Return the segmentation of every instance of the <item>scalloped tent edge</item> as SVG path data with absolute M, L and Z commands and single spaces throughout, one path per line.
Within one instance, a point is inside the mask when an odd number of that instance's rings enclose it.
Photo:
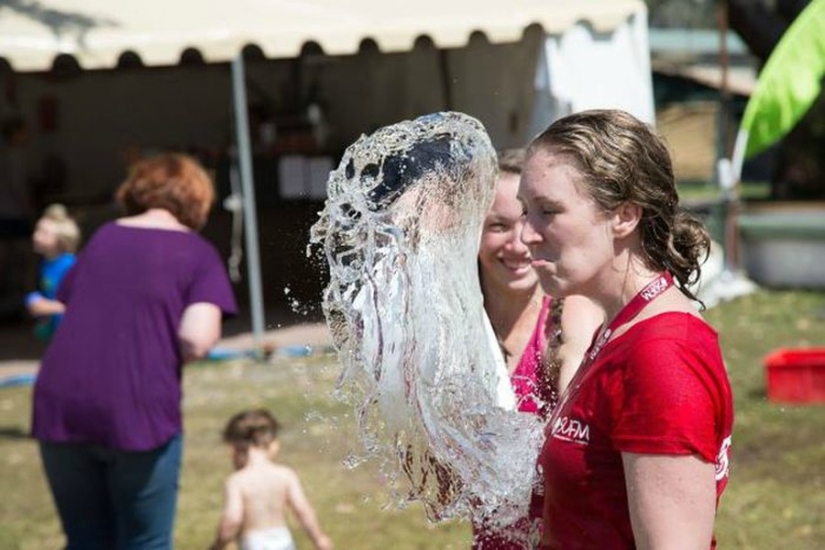
M 382 52 L 409 51 L 420 36 L 428 36 L 438 48 L 458 48 L 466 45 L 471 32 L 480 31 L 493 43 L 519 41 L 526 27 L 537 24 L 548 34 L 559 34 L 580 21 L 589 25 L 597 32 L 611 32 L 631 15 L 645 9 L 641 0 L 514 0 L 493 4 L 473 2 L 468 0 L 419 0 L 415 2 L 350 0 L 345 3 L 331 0 L 284 0 L 186 1 L 172 2 L 155 0 L 128 3 L 100 0 L 0 0 L 0 54 L 16 72 L 48 71 L 59 54 L 71 55 L 82 69 L 116 68 L 120 55 L 131 50 L 148 66 L 176 65 L 187 48 L 198 50 L 206 63 L 229 62 L 247 45 L 254 44 L 269 58 L 298 57 L 304 44 L 315 41 L 327 55 L 356 54 L 363 38 L 372 38 Z

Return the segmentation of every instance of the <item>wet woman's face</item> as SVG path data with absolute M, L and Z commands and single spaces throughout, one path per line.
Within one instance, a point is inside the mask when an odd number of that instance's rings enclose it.
M 615 254 L 610 228 L 612 219 L 603 213 L 589 195 L 581 182 L 582 176 L 570 159 L 565 156 L 539 150 L 528 157 L 519 189 L 519 196 L 525 218 L 522 240 L 528 247 L 533 258 L 532 262 L 545 292 L 555 296 L 574 294 L 588 295 L 598 289 L 600 276 L 607 274 Z
M 484 284 L 503 292 L 533 291 L 538 283 L 537 275 L 531 265 L 531 256 L 528 248 L 521 240 L 521 234 L 524 221 L 522 215 L 522 207 L 517 197 L 520 177 L 516 174 L 502 172 L 496 184 L 496 192 L 493 203 L 485 218 L 479 252 L 479 258 Z

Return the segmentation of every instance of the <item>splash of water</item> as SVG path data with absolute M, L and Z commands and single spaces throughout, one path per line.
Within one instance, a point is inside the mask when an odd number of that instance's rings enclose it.
M 501 357 L 487 330 L 476 260 L 483 218 L 493 197 L 496 172 L 495 152 L 481 123 L 461 113 L 440 113 L 386 127 L 351 144 L 328 182 L 328 200 L 311 232 L 311 244 L 322 247 L 331 274 L 324 294 L 323 307 L 342 366 L 338 387 L 340 395 L 355 404 L 361 442 L 370 458 L 378 458 L 386 475 L 410 487 L 403 499 L 421 500 L 431 520 L 457 516 L 504 525 L 526 514 L 543 429 L 537 419 L 502 407 L 497 394 Z

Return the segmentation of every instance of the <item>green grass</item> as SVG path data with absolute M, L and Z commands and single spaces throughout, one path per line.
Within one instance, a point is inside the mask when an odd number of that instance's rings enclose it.
M 798 406 L 774 404 L 766 401 L 763 358 L 770 350 L 779 347 L 825 346 L 825 294 L 812 292 L 775 292 L 756 294 L 708 311 L 707 318 L 718 328 L 734 391 L 736 415 L 733 448 L 734 453 L 729 488 L 723 496 L 716 530 L 722 548 L 772 548 L 817 549 L 825 548 L 825 446 L 825 405 Z
M 717 201 L 722 199 L 722 192 L 720 188 L 716 183 L 708 181 L 682 180 L 677 183 L 678 192 L 681 200 L 687 202 L 710 202 Z M 739 196 L 743 201 L 756 200 L 763 200 L 768 198 L 770 194 L 770 184 L 766 182 L 742 182 L 739 186 L 738 190 Z
M 402 511 L 387 507 L 386 486 L 372 463 L 366 463 L 352 470 L 342 466 L 349 449 L 358 449 L 349 409 L 332 398 L 331 392 L 338 369 L 332 356 L 301 359 L 279 359 L 272 365 L 228 364 L 205 364 L 188 369 L 185 385 L 186 447 L 176 533 L 177 547 L 184 550 L 205 548 L 212 537 L 220 509 L 222 480 L 231 471 L 228 455 L 219 440 L 219 432 L 228 416 L 244 407 L 269 406 L 285 425 L 281 459 L 298 471 L 324 526 L 340 550 L 468 548 L 470 527 L 464 522 L 429 525 L 420 506 L 412 505 Z M 763 362 L 765 354 L 778 347 L 825 345 L 825 293 L 778 291 L 757 293 L 706 311 L 706 317 L 718 329 L 737 401 L 731 481 L 721 503 L 716 530 L 721 549 L 825 549 L 825 405 L 797 406 L 773 404 L 766 401 Z M 31 388 L 0 389 L 0 548 L 41 550 L 60 547 L 63 541 L 32 441 L 20 436 L 28 430 Z M 312 548 L 305 536 L 293 525 L 300 548 Z
M 189 368 L 185 377 L 185 452 L 175 536 L 177 549 L 205 549 L 213 538 L 222 502 L 223 480 L 231 471 L 229 454 L 219 437 L 226 419 L 241 409 L 261 406 L 270 408 L 284 426 L 280 460 L 296 469 L 326 531 L 334 539 L 337 549 L 397 549 L 466 548 L 469 544 L 469 525 L 462 521 L 433 525 L 428 523 L 421 507 L 413 503 L 401 511 L 388 506 L 388 492 L 383 479 L 374 464 L 367 463 L 351 470 L 342 465 L 351 450 L 360 451 L 349 408 L 331 396 L 338 369 L 334 356 L 300 359 L 277 359 L 273 364 L 229 363 L 203 363 Z M 0 516 L 0 549 L 38 550 L 61 548 L 63 539 L 42 473 L 36 444 L 22 436 L 28 431 L 31 388 L 0 389 Z M 299 548 L 313 547 L 295 522 L 291 523 Z

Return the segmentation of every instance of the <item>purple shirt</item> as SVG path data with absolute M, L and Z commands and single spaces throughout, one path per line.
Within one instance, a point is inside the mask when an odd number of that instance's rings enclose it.
M 67 310 L 44 356 L 34 389 L 33 436 L 40 440 L 54 442 L 94 443 L 121 450 L 146 450 L 158 447 L 182 431 L 181 410 L 181 359 L 177 331 L 184 309 L 193 303 L 206 302 L 216 305 L 226 314 L 236 313 L 236 305 L 226 271 L 215 247 L 197 233 L 125 226 L 110 222 L 97 231 L 85 247 L 76 265 L 61 285 L 57 298 L 66 304 Z

